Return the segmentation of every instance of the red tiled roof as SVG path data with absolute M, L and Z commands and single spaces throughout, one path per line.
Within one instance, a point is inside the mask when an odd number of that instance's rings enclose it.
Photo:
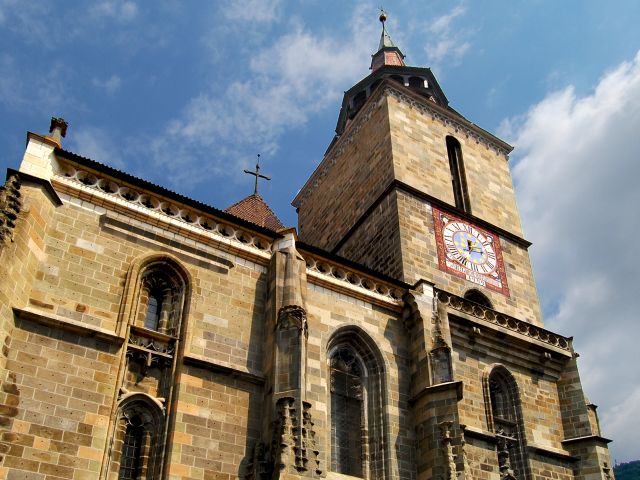
M 229 207 L 224 211 L 242 219 L 260 226 L 270 229 L 274 231 L 278 231 L 284 228 L 284 226 L 264 200 L 259 194 L 252 194 Z

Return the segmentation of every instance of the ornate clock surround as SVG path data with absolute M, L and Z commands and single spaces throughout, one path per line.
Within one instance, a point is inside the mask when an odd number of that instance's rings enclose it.
M 439 267 L 441 270 L 509 297 L 509 293 L 502 254 L 499 236 L 465 219 L 432 206 Z M 461 247 L 462 242 L 467 242 L 468 248 L 468 254 L 463 254 Z

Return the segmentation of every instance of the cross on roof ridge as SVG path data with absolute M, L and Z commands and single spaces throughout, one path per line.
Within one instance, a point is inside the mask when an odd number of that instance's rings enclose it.
M 255 173 L 254 171 L 250 171 L 245 169 L 244 172 L 245 173 L 255 176 L 254 195 L 258 195 L 258 179 L 261 178 L 265 179 L 269 181 L 272 179 L 268 176 L 263 175 L 259 173 L 260 169 L 259 162 L 261 154 L 257 154 L 257 161 L 255 169 Z

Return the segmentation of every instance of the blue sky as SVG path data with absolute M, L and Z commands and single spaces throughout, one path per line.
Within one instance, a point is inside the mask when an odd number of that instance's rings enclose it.
M 332 137 L 343 91 L 368 74 L 370 56 L 377 47 L 380 31 L 377 2 L 256 0 L 213 2 L 108 0 L 92 2 L 67 2 L 0 0 L 0 167 L 18 167 L 27 131 L 45 133 L 52 115 L 64 116 L 70 125 L 64 148 L 158 183 L 222 209 L 252 192 L 252 178 L 242 173 L 261 152 L 263 172 L 274 178 L 259 190 L 286 225 L 297 224 L 290 202 L 319 161 Z M 604 436 L 614 437 L 613 456 L 620 461 L 637 458 L 640 402 L 640 358 L 634 342 L 640 333 L 637 317 L 640 260 L 632 247 L 640 235 L 636 206 L 640 200 L 637 186 L 640 120 L 640 1 L 554 1 L 548 0 L 440 1 L 421 2 L 397 0 L 383 4 L 389 15 L 388 29 L 410 65 L 431 66 L 453 107 L 479 125 L 517 146 L 511 160 L 527 239 L 534 242 L 531 252 L 548 329 L 575 336 L 585 388 L 593 402 L 599 404 Z

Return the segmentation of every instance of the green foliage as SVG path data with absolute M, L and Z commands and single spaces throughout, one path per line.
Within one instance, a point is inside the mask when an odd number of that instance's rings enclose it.
M 614 471 L 616 480 L 640 480 L 640 460 L 633 461 L 619 464 L 614 467 Z

